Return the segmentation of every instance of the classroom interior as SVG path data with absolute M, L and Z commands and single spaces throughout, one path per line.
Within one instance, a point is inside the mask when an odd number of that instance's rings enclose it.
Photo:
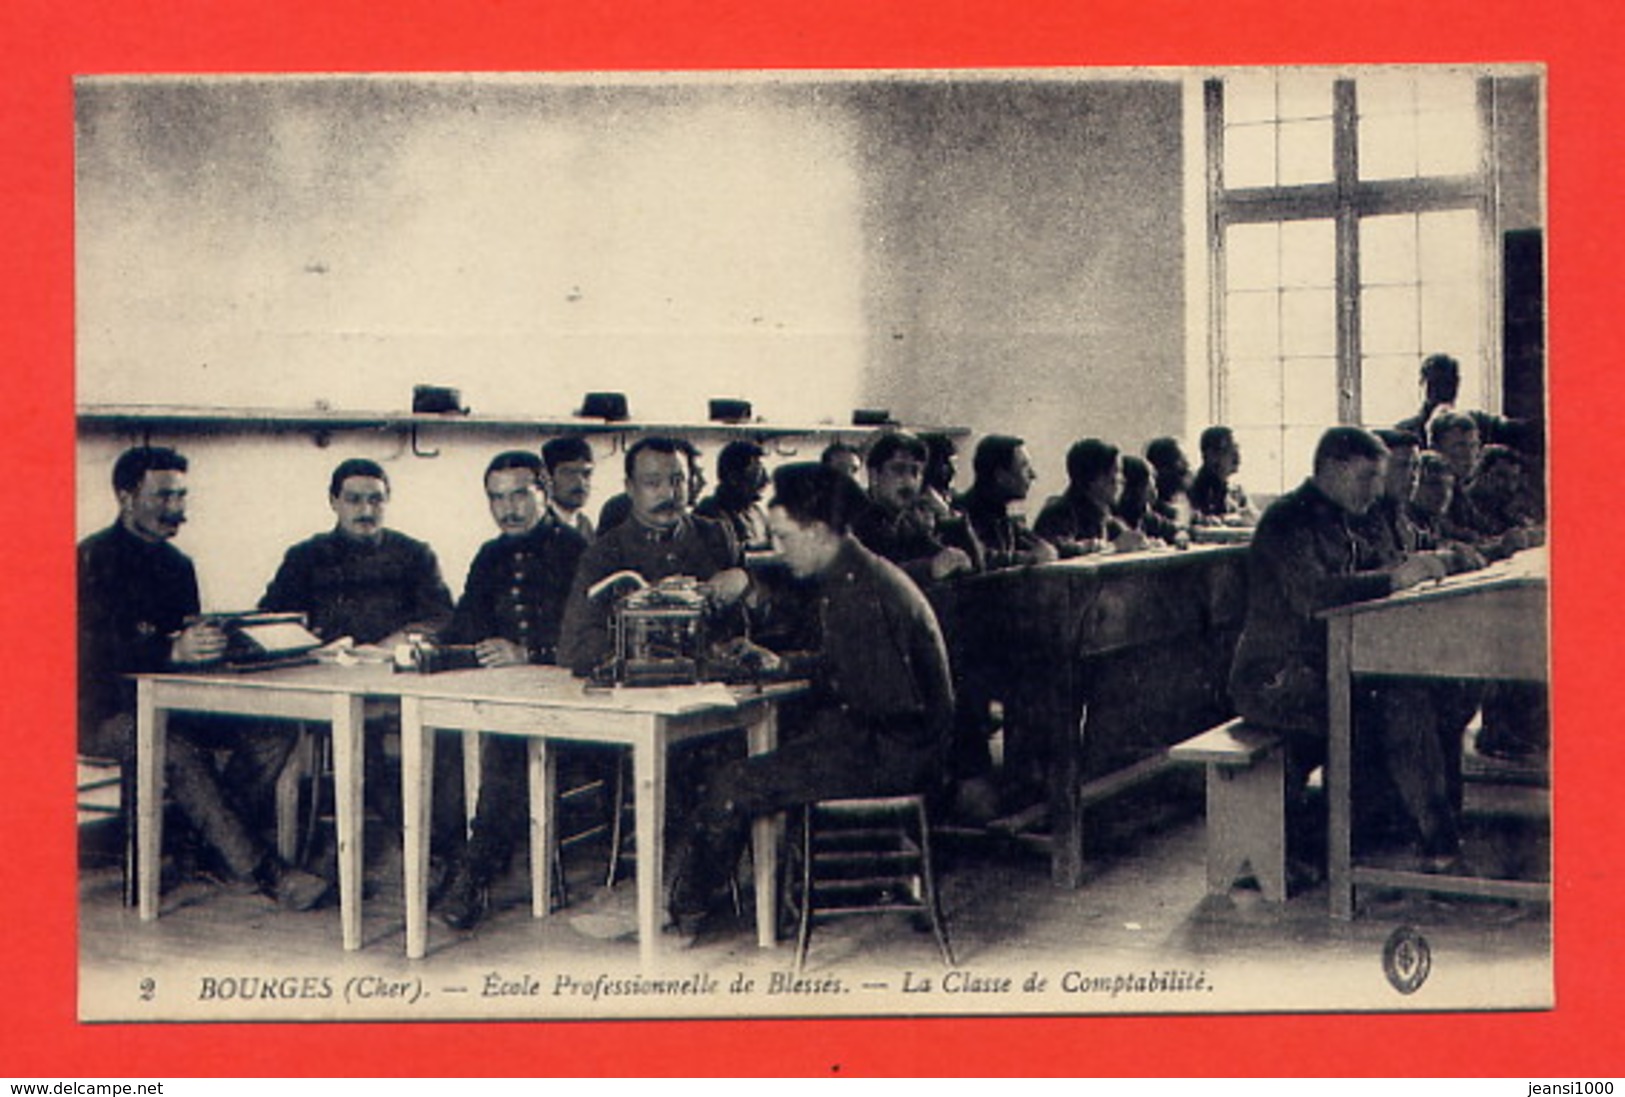
M 772 464 L 812 458 L 831 440 L 862 444 L 882 428 L 854 424 L 859 408 L 906 427 L 955 432 L 965 487 L 974 440 L 994 432 L 1021 435 L 1039 473 L 1028 512 L 1064 486 L 1066 448 L 1094 436 L 1139 454 L 1148 440 L 1232 424 L 1244 454 L 1238 478 L 1263 503 L 1301 482 L 1314 436 L 1335 422 L 1387 425 L 1416 411 L 1418 362 L 1441 349 L 1462 360 L 1463 404 L 1537 420 L 1545 413 L 1539 242 L 1544 229 L 1543 74 L 1533 67 L 1471 68 L 573 75 L 85 77 L 76 86 L 77 531 L 84 538 L 114 516 L 107 470 L 127 445 L 173 444 L 191 458 L 189 519 L 176 544 L 195 561 L 205 609 L 251 608 L 288 545 L 330 526 L 327 473 L 347 456 L 376 459 L 391 475 L 388 524 L 431 543 L 454 596 L 491 524 L 479 481 L 491 454 L 575 432 L 593 440 L 598 467 L 591 510 L 619 489 L 623 449 L 642 432 L 691 436 L 709 463 L 728 438 L 761 436 Z M 960 968 L 998 973 L 1216 969 L 1228 982 L 1224 1010 L 1543 1008 L 1551 1004 L 1551 906 L 1384 892 L 1350 922 L 1329 918 L 1323 889 L 1268 903 L 1249 882 L 1209 895 L 1200 781 L 1131 794 L 1093 819 L 1080 887 L 1056 887 L 1044 837 L 944 831 L 939 846 L 943 903 Z M 426 960 L 402 957 L 399 858 L 371 820 L 364 948 L 343 953 L 333 912 L 288 913 L 253 897 L 191 884 L 167 895 L 156 923 L 125 907 L 116 822 L 83 816 L 80 879 L 81 1017 L 130 1018 L 141 1008 L 111 989 L 156 970 L 365 972 L 406 980 L 430 972 L 637 970 L 627 882 L 601 887 L 606 849 L 589 841 L 565 858 L 571 902 L 546 920 L 530 919 L 524 858 L 500 884 L 497 913 L 470 936 L 433 923 Z M 807 971 L 874 972 L 892 987 L 878 999 L 752 998 L 746 1012 L 1192 1012 L 1215 1008 L 1191 997 L 1052 995 L 991 1005 L 971 994 L 909 1002 L 899 972 L 941 972 L 931 936 L 893 918 L 819 928 Z M 1549 878 L 1549 781 L 1481 760 L 1468 748 L 1468 780 L 1469 844 L 1480 860 L 1533 879 Z M 744 911 L 739 932 L 708 938 L 673 962 L 726 978 L 784 970 L 787 949 L 757 950 Z M 439 997 L 447 1016 L 665 1015 L 669 1002 L 486 1002 Z M 1432 945 L 1433 976 L 1417 994 L 1395 996 L 1383 960 L 1397 926 L 1417 929 Z M 620 424 L 577 414 L 591 392 L 624 393 L 630 416 Z M 455 389 L 457 414 L 412 415 L 418 385 Z M 715 399 L 749 401 L 745 423 L 711 420 Z M 259 1004 L 238 1003 L 242 1016 L 299 1016 Z M 728 1011 L 722 1000 L 678 1010 Z

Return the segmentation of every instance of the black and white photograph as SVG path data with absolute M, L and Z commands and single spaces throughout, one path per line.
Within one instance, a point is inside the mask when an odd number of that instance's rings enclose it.
M 1547 534 L 1546 71 L 1540 64 L 1453 64 L 684 72 L 82 74 L 74 80 L 74 481 L 78 648 L 78 1019 L 83 1022 L 411 1021 L 1515 1011 L 1554 1009 Z

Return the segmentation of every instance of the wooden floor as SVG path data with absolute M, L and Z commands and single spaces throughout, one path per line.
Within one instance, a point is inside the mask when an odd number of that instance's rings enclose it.
M 362 950 L 343 952 L 336 908 L 289 914 L 260 897 L 193 882 L 165 893 L 160 919 L 146 924 L 122 904 L 117 863 L 88 863 L 81 871 L 81 1019 L 92 1020 L 377 1019 L 1192 1012 L 1547 1008 L 1552 1004 L 1550 908 L 1394 894 L 1366 896 L 1353 923 L 1330 920 L 1324 887 L 1269 905 L 1245 882 L 1223 897 L 1205 896 L 1202 820 L 1188 815 L 1127 829 L 1105 843 L 1091 879 L 1080 890 L 1055 889 L 1042 855 L 993 839 L 949 841 L 941 859 L 944 904 L 958 966 L 950 976 L 931 939 L 898 916 L 849 920 L 816 928 L 803 977 L 792 977 L 792 945 L 757 949 L 748 906 L 738 924 L 716 926 L 687 951 L 664 950 L 656 970 L 641 970 L 633 927 L 631 880 L 602 888 L 602 851 L 582 848 L 567 861 L 572 903 L 544 920 L 530 918 L 525 858 L 495 889 L 497 911 L 476 933 L 456 933 L 432 918 L 427 958 L 406 961 L 398 856 L 372 827 Z M 1545 789 L 1471 785 L 1469 855 L 1492 874 L 1546 878 Z M 1416 956 L 1389 948 L 1396 932 L 1408 927 L 1426 943 L 1426 980 L 1409 994 L 1394 989 L 1383 957 L 1414 975 Z

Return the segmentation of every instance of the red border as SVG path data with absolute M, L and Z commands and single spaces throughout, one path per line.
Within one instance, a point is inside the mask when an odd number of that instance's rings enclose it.
M 0 933 L 0 1072 L 15 1077 L 628 1073 L 669 1074 L 1495 1075 L 1592 1077 L 1623 1074 L 1615 997 L 1625 980 L 1611 934 L 1622 851 L 1614 782 L 1625 736 L 1608 719 L 1619 581 L 1604 540 L 1618 529 L 1621 432 L 1610 427 L 1609 377 L 1621 357 L 1609 261 L 1620 243 L 1618 67 L 1621 37 L 1609 0 L 1540 5 L 1524 0 L 1378 0 L 1335 14 L 1323 5 L 1262 0 L 1045 0 L 997 5 L 943 0 L 612 0 L 518 3 L 183 0 L 160 6 L 120 0 L 8 0 L 0 24 L 6 249 L 0 280 L 8 385 L 4 451 L 13 526 L 4 542 L 3 732 L 11 741 L 0 769 L 0 831 L 5 835 Z M 72 466 L 72 76 L 76 74 L 151 71 L 524 70 L 1070 66 L 1377 61 L 1531 61 L 1550 65 L 1551 327 L 1555 552 L 1558 809 L 1557 1010 L 1544 1014 L 1478 1015 L 479 1025 L 81 1026 L 74 1021 L 73 833 L 61 819 L 71 720 L 71 494 L 62 485 Z

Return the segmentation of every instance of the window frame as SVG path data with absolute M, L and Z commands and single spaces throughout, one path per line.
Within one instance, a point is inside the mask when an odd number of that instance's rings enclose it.
M 1335 236 L 1335 275 L 1337 412 L 1339 424 L 1363 424 L 1359 221 L 1364 217 L 1467 209 L 1477 213 L 1481 301 L 1479 352 L 1476 361 L 1462 363 L 1464 370 L 1476 369 L 1486 411 L 1499 411 L 1503 351 L 1497 333 L 1502 310 L 1501 263 L 1495 185 L 1494 77 L 1481 72 L 1475 74 L 1476 115 L 1480 135 L 1478 161 L 1473 173 L 1361 181 L 1358 174 L 1358 71 L 1333 77 L 1333 178 L 1332 182 L 1227 189 L 1224 184 L 1224 75 L 1215 73 L 1202 80 L 1207 239 L 1209 423 L 1228 423 L 1232 420 L 1226 371 L 1226 230 L 1233 225 L 1331 219 Z M 1451 348 L 1422 348 L 1421 355 Z M 1283 487 L 1293 480 L 1283 469 Z M 1289 423 L 1276 424 L 1284 437 Z

